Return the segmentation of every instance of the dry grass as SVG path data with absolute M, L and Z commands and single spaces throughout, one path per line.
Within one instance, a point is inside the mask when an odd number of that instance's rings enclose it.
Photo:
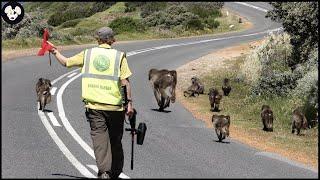
M 177 69 L 178 76 L 177 93 L 177 100 L 183 104 L 194 116 L 197 119 L 203 120 L 208 128 L 212 128 L 211 119 L 213 113 L 209 111 L 210 107 L 207 95 L 202 95 L 196 98 L 185 98 L 182 93 L 190 84 L 190 78 L 197 75 L 204 83 L 207 91 L 213 85 L 220 89 L 223 77 L 230 77 L 233 87 L 229 97 L 223 97 L 220 105 L 221 110 L 218 114 L 229 114 L 231 117 L 230 137 L 262 151 L 277 153 L 283 156 L 310 166 L 314 168 L 318 168 L 318 130 L 317 128 L 302 132 L 303 136 L 292 135 L 290 129 L 290 117 L 292 102 L 286 98 L 282 98 L 267 100 L 249 98 L 247 95 L 249 92 L 248 87 L 244 84 L 232 82 L 233 77 L 235 77 L 241 63 L 243 63 L 244 55 L 250 52 L 250 46 L 257 46 L 262 41 L 241 45 L 224 49 L 209 54 L 191 62 Z M 276 115 L 276 119 L 274 123 L 274 132 L 270 133 L 262 131 L 262 124 L 260 118 L 260 108 L 263 103 L 270 104 L 274 109 Z M 202 67 L 196 69 L 193 67 Z

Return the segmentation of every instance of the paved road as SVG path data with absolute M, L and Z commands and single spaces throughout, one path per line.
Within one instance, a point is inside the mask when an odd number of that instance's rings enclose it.
M 318 172 L 276 155 L 259 151 L 235 140 L 229 138 L 226 143 L 217 143 L 215 133 L 210 129 L 205 128 L 205 124 L 196 119 L 182 105 L 177 102 L 168 108 L 169 113 L 162 113 L 151 110 L 158 107 L 147 80 L 147 73 L 150 68 L 165 68 L 174 69 L 192 60 L 222 48 L 259 39 L 266 35 L 265 31 L 280 27 L 279 25 L 264 18 L 264 12 L 259 9 L 235 3 L 229 2 L 225 6 L 246 17 L 254 24 L 254 28 L 241 32 L 224 35 L 153 41 L 140 41 L 136 43 L 116 44 L 115 47 L 128 53 L 128 61 L 134 75 L 131 79 L 133 84 L 133 97 L 135 107 L 138 111 L 137 121 L 146 123 L 148 127 L 144 145 L 135 147 L 135 159 L 134 170 L 130 170 L 130 135 L 126 131 L 123 138 L 123 145 L 125 153 L 125 162 L 122 177 L 139 178 L 279 178 L 317 178 Z M 55 62 L 49 67 L 47 57 L 38 57 L 33 56 L 20 58 L 2 64 L 2 178 L 72 178 L 95 177 L 95 161 L 92 151 L 92 143 L 89 133 L 89 126 L 85 119 L 83 105 L 80 98 L 80 83 L 79 72 L 78 68 L 66 69 Z M 37 111 L 34 85 L 39 77 L 48 78 L 54 82 L 54 95 L 53 102 L 47 107 L 53 113 L 42 113 Z M 257 8 L 271 9 L 266 3 L 249 3 Z M 65 56 L 70 56 L 80 52 L 80 49 L 62 52 Z M 54 117 L 56 121 L 50 119 Z

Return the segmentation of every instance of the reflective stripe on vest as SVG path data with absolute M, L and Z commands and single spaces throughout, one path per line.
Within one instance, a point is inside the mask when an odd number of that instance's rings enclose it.
M 113 49 L 97 48 L 93 48 L 85 51 L 84 62 L 84 66 L 82 69 L 82 98 L 90 102 L 95 102 L 107 104 L 117 105 L 121 105 L 121 101 L 122 99 L 120 91 L 120 62 L 121 52 Z

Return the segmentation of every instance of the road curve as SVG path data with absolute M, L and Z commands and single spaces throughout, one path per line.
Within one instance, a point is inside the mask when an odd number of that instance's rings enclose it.
M 134 106 L 138 110 L 137 121 L 146 123 L 148 127 L 144 145 L 135 147 L 135 155 L 134 170 L 130 170 L 130 133 L 124 132 L 123 145 L 125 153 L 125 162 L 122 177 L 139 178 L 270 178 L 316 178 L 318 173 L 311 169 L 273 154 L 262 152 L 232 139 L 228 139 L 226 143 L 217 143 L 215 134 L 211 129 L 207 129 L 201 121 L 195 119 L 182 105 L 177 102 L 168 108 L 169 113 L 161 113 L 153 110 L 157 105 L 147 80 L 147 73 L 150 68 L 165 68 L 174 69 L 192 60 L 222 48 L 259 39 L 266 35 L 268 30 L 279 28 L 279 24 L 274 23 L 264 18 L 265 12 L 255 8 L 232 2 L 226 2 L 225 6 L 246 18 L 253 23 L 254 27 L 246 31 L 214 36 L 208 36 L 166 40 L 140 41 L 136 43 L 116 44 L 115 48 L 128 52 L 128 61 L 133 73 L 132 77 Z M 81 100 L 81 85 L 78 68 L 66 69 L 55 61 L 50 68 L 46 57 L 29 56 L 2 63 L 2 163 L 2 178 L 64 178 L 95 177 L 95 160 L 92 154 L 92 144 L 89 125 L 85 120 L 83 104 Z M 41 77 L 56 80 L 53 85 L 55 90 L 52 103 L 47 107 L 53 113 L 42 113 L 37 111 L 35 92 L 35 82 Z M 266 3 L 249 3 L 253 6 L 265 9 L 271 9 Z M 80 49 L 62 52 L 67 56 L 71 56 L 81 51 Z

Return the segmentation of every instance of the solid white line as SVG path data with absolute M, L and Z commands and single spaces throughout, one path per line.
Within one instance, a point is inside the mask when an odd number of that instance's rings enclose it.
M 65 145 L 61 139 L 58 136 L 48 121 L 44 113 L 43 112 L 38 110 L 38 114 L 41 120 L 48 132 L 51 137 L 54 141 L 65 156 L 80 173 L 84 176 L 88 178 L 96 178 L 90 171 L 77 160 Z
M 98 169 L 96 165 L 86 165 L 93 170 L 97 173 L 98 173 Z M 130 177 L 122 173 L 119 175 L 119 178 L 128 179 L 130 179 Z
M 57 87 L 52 87 L 50 91 L 51 95 L 54 95 L 57 89 Z
M 263 8 L 258 7 L 247 3 L 241 2 L 235 2 L 233 3 L 241 4 L 245 6 L 251 7 L 258 10 L 265 12 L 269 11 Z
M 73 73 L 66 77 L 70 78 L 78 73 L 75 72 Z
M 92 149 L 78 134 L 73 128 L 69 122 L 65 115 L 65 113 L 62 100 L 62 95 L 65 89 L 72 81 L 81 76 L 81 74 L 79 74 L 75 76 L 62 85 L 57 94 L 57 104 L 60 118 L 63 124 L 66 129 L 78 143 L 91 157 L 96 158 Z
M 61 127 L 61 126 L 54 115 L 53 112 L 48 112 L 50 113 L 47 113 L 49 117 L 49 118 L 54 126 L 56 126 Z

